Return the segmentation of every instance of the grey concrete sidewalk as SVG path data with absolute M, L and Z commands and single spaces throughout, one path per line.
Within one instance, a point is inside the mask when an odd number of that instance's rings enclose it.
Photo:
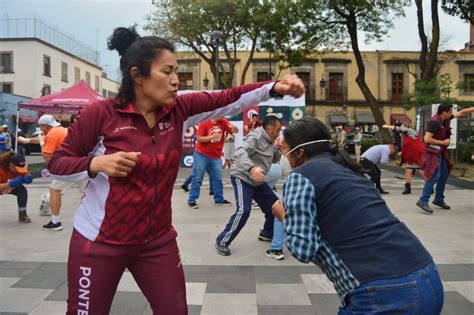
M 190 314 L 336 314 L 339 303 L 332 286 L 315 266 L 301 264 L 291 257 L 286 250 L 284 261 L 274 261 L 263 254 L 270 244 L 258 241 L 257 237 L 264 217 L 260 211 L 254 210 L 246 225 L 231 246 L 232 255 L 228 257 L 219 256 L 214 249 L 215 239 L 235 209 L 231 206 L 214 206 L 212 198 L 207 194 L 208 186 L 207 180 L 203 187 L 198 209 L 190 209 L 187 205 L 187 195 L 178 187 L 190 171 L 181 169 L 173 196 L 173 223 L 179 234 L 178 239 L 181 255 L 185 270 L 188 300 Z M 66 267 L 68 244 L 72 228 L 72 217 L 81 197 L 78 188 L 64 193 L 61 217 L 64 230 L 59 232 L 43 231 L 40 227 L 51 218 L 39 216 L 39 196 L 48 189 L 49 179 L 38 178 L 29 187 L 29 214 L 33 222 L 25 225 L 17 222 L 16 203 L 12 196 L 0 196 L 0 314 L 64 314 L 67 288 Z M 384 197 L 395 214 L 421 239 L 439 265 L 446 292 L 444 314 L 474 314 L 474 245 L 473 241 L 474 205 L 474 195 L 472 190 L 464 190 L 448 185 L 446 192 L 448 202 L 453 208 L 449 211 L 435 208 L 435 214 L 431 216 L 423 214 L 415 205 L 424 183 L 420 180 L 413 181 L 413 195 L 402 196 L 403 180 L 395 178 L 395 173 L 383 171 L 383 187 L 391 193 Z M 129 273 L 125 273 L 114 300 L 112 314 L 152 314 L 146 302 Z M 227 173 L 224 180 L 225 196 L 228 200 L 235 200 Z

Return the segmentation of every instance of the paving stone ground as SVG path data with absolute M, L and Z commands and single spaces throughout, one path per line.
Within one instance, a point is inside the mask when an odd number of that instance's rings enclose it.
M 178 186 L 190 172 L 184 168 L 180 173 L 173 195 L 173 223 L 179 234 L 178 240 L 186 278 L 187 298 L 190 314 L 336 314 L 339 306 L 339 301 L 331 284 L 316 266 L 298 263 L 285 248 L 285 258 L 282 262 L 273 260 L 263 255 L 270 243 L 260 242 L 256 238 L 263 221 L 263 214 L 258 210 L 254 210 L 246 225 L 231 246 L 232 255 L 225 258 L 215 253 L 214 244 L 215 238 L 235 210 L 233 206 L 216 207 L 207 192 L 209 186 L 206 178 L 197 210 L 187 207 L 187 195 Z M 26 225 L 17 222 L 16 201 L 12 196 L 0 196 L 0 314 L 26 314 L 43 315 L 64 314 L 66 309 L 67 287 L 66 265 L 69 239 L 72 231 L 72 217 L 81 195 L 77 188 L 64 193 L 61 217 L 65 229 L 59 232 L 43 231 L 41 225 L 47 223 L 49 217 L 41 217 L 38 210 L 39 196 L 47 190 L 50 179 L 35 179 L 29 188 L 29 214 L 33 222 Z M 421 213 L 415 205 L 424 183 L 415 178 L 412 195 L 401 196 L 404 181 L 391 172 L 383 171 L 382 186 L 391 193 L 384 197 L 392 210 L 423 242 L 438 264 L 445 291 L 445 303 L 443 314 L 455 315 L 474 314 L 474 245 L 473 240 L 474 206 L 473 191 L 448 185 L 446 190 L 447 202 L 453 207 L 450 211 L 435 209 L 435 214 L 431 216 Z M 130 274 L 126 272 L 123 276 L 113 303 L 111 314 L 153 314 Z M 224 177 L 225 198 L 235 200 L 227 172 Z

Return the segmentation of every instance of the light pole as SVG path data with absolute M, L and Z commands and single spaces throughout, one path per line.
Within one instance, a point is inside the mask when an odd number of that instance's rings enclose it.
M 320 87 L 321 99 L 323 95 L 323 91 L 326 86 L 327 81 L 324 79 L 324 75 L 323 75 L 321 80 L 320 81 Z
M 209 84 L 209 80 L 207 76 L 207 71 L 205 74 L 205 78 L 203 80 L 203 84 L 205 89 L 207 90 Z
M 270 50 L 269 53 L 269 72 L 268 74 L 269 80 L 272 80 L 273 75 L 272 71 L 271 67 L 272 69 L 272 50 Z
M 219 45 L 224 43 L 224 36 L 222 32 L 217 30 L 215 30 L 210 33 L 211 38 L 211 42 L 215 47 L 215 65 L 216 73 L 215 77 L 216 81 L 215 89 L 219 89 L 220 84 L 219 75 Z

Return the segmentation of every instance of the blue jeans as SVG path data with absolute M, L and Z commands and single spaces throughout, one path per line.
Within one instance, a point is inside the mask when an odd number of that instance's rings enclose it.
M 219 235 L 216 240 L 216 243 L 222 246 L 228 246 L 233 241 L 240 231 L 245 225 L 250 215 L 252 198 L 254 199 L 260 207 L 265 216 L 265 221 L 261 234 L 269 238 L 273 238 L 273 233 L 274 215 L 272 214 L 271 207 L 278 199 L 274 191 L 265 183 L 258 186 L 253 186 L 231 175 L 231 181 L 234 189 L 234 193 L 237 206 L 235 212 L 231 217 L 224 230 Z
M 440 162 L 438 167 L 435 173 L 431 179 L 425 182 L 424 187 L 420 199 L 424 204 L 428 203 L 433 187 L 436 183 L 435 196 L 435 200 L 442 203 L 445 197 L 444 192 L 447 180 L 449 175 L 447 165 L 445 159 L 442 157 L 440 157 Z
M 209 173 L 209 179 L 212 187 L 214 191 L 214 200 L 216 203 L 220 203 L 224 201 L 223 193 L 222 176 L 221 158 L 215 159 L 209 158 L 195 151 L 194 153 L 194 157 L 191 188 L 188 199 L 188 203 L 194 202 L 199 198 L 200 192 L 200 188 L 202 184 L 203 178 L 206 171 Z
M 193 176 L 193 172 L 192 174 L 188 176 L 182 185 L 183 186 L 187 187 L 189 190 L 189 187 L 192 181 Z M 210 190 L 209 188 L 210 193 L 214 193 L 213 192 L 212 182 L 210 181 L 209 180 L 210 184 Z
M 435 264 L 432 262 L 427 266 L 408 275 L 396 278 L 371 281 L 361 285 L 345 297 L 346 304 L 344 308 L 340 308 L 338 315 L 373 314 L 428 314 L 432 315 L 441 313 L 442 308 L 444 301 L 444 295 L 442 283 L 437 269 Z
M 283 248 L 284 235 L 284 231 L 282 223 L 275 217 L 273 228 L 273 236 L 271 246 L 271 250 L 282 250 Z M 272 164 L 270 169 L 268 173 L 265 178 L 265 182 L 269 185 L 270 188 L 275 189 L 276 184 L 282 175 L 282 168 L 280 164 Z M 281 199 L 281 196 L 277 194 L 278 198 Z

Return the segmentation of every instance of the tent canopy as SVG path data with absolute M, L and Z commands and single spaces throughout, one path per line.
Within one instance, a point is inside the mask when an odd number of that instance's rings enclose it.
M 363 123 L 374 124 L 375 122 L 375 121 L 374 117 L 372 113 L 366 112 L 368 113 L 357 113 L 356 115 L 356 119 L 357 123 Z
M 85 82 L 82 80 L 77 84 L 52 94 L 33 99 L 26 102 L 19 102 L 19 108 L 33 110 L 45 113 L 57 114 L 59 113 L 70 114 L 74 114 L 96 102 L 103 99 L 102 97 Z

